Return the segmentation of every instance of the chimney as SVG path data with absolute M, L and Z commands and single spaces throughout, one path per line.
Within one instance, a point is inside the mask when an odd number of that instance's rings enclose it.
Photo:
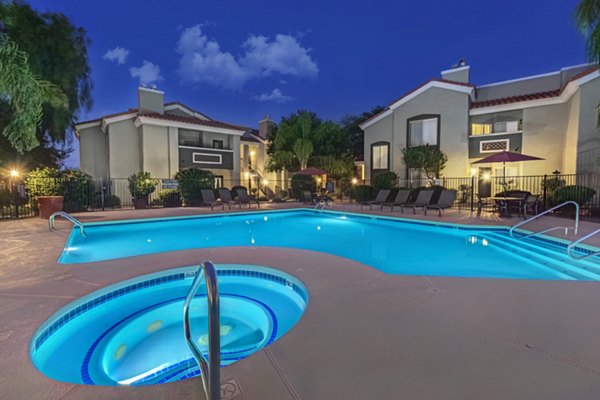
M 465 83 L 470 83 L 470 67 L 465 59 L 461 59 L 458 63 L 451 65 L 453 66 L 449 69 L 441 72 L 442 79 L 450 81 Z
M 274 122 L 269 118 L 269 115 L 266 115 L 263 119 L 259 121 L 259 136 L 265 140 L 268 136 L 271 130 L 274 126 Z
M 159 90 L 153 84 L 152 88 L 141 86 L 138 89 L 138 110 L 139 114 L 148 114 L 153 113 L 164 114 L 164 92 Z

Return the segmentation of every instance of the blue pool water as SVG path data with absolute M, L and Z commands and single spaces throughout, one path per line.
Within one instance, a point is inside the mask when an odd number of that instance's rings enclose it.
M 267 246 L 304 249 L 332 254 L 360 262 L 390 274 L 535 279 L 600 280 L 600 265 L 596 260 L 574 261 L 567 256 L 564 243 L 546 238 L 516 240 L 509 237 L 507 228 L 462 227 L 445 224 L 432 224 L 388 218 L 306 210 L 293 210 L 220 215 L 111 223 L 86 223 L 87 238 L 83 238 L 78 230 L 72 231 L 60 260 L 63 264 L 99 261 L 146 254 L 198 248 L 236 246 Z
M 198 367 L 184 340 L 182 316 L 183 301 L 190 288 L 196 267 L 184 267 L 143 276 L 107 287 L 84 297 L 68 305 L 57 312 L 37 330 L 32 339 L 30 350 L 33 363 L 45 375 L 56 380 L 73 383 L 95 385 L 148 385 L 182 380 L 199 374 Z M 286 333 L 300 318 L 307 304 L 308 294 L 302 283 L 292 276 L 270 268 L 244 265 L 217 265 L 220 295 L 221 329 L 221 359 L 223 365 L 231 364 L 272 343 Z M 207 307 L 205 286 L 201 287 L 190 308 L 192 335 L 202 352 L 207 351 Z

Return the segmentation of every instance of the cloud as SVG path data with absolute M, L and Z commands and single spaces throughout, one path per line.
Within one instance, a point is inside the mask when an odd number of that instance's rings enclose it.
M 264 93 L 260 95 L 253 97 L 257 100 L 263 102 L 268 102 L 272 101 L 279 104 L 287 102 L 292 100 L 292 98 L 283 94 L 281 90 L 277 88 L 275 88 L 269 93 Z
M 133 78 L 139 78 L 140 84 L 149 84 L 163 80 L 162 76 L 160 74 L 160 70 L 159 66 L 149 61 L 144 60 L 141 67 L 133 67 L 129 69 L 130 73 Z
M 184 82 L 197 83 L 205 83 L 230 89 L 241 89 L 248 81 L 276 74 L 300 77 L 308 77 L 315 78 L 318 74 L 318 68 L 316 63 L 310 55 L 310 50 L 302 46 L 295 37 L 287 35 L 276 35 L 274 41 L 264 36 L 249 36 L 242 45 L 243 53 L 237 57 L 231 53 L 221 49 L 218 41 L 209 39 L 203 32 L 199 24 L 186 29 L 181 33 L 177 46 L 177 51 L 180 55 L 178 72 Z
M 116 47 L 114 48 L 109 50 L 104 54 L 103 59 L 115 62 L 120 65 L 124 64 L 126 60 L 126 59 L 130 52 L 126 49 L 121 47 Z

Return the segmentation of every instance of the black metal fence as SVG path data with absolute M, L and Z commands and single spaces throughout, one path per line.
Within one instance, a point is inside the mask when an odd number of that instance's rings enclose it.
M 0 180 L 0 219 L 11 219 L 32 217 L 38 215 L 37 194 L 49 191 L 55 191 L 64 196 L 64 211 L 75 212 L 114 210 L 125 210 L 134 208 L 134 200 L 129 189 L 129 183 L 127 178 L 79 180 L 45 178 L 37 180 L 36 187 L 27 188 L 22 181 Z M 247 188 L 250 194 L 260 198 L 286 198 L 290 185 L 289 181 L 229 180 L 215 179 L 215 188 L 223 187 L 230 188 L 237 186 L 243 186 Z M 157 188 L 147 197 L 148 208 L 178 207 L 182 205 L 182 200 L 177 192 L 178 182 L 173 179 L 157 179 Z
M 428 179 L 408 179 L 400 178 L 397 183 L 397 188 L 409 188 L 414 189 L 435 186 L 457 190 L 458 194 L 455 207 L 463 209 L 476 209 L 479 200 L 497 196 L 510 195 L 511 193 L 524 192 L 535 195 L 539 195 L 539 210 L 543 210 L 568 200 L 575 200 L 581 205 L 580 216 L 584 219 L 594 221 L 600 221 L 600 174 L 555 174 L 551 175 L 493 177 L 489 176 L 455 177 L 447 177 L 432 181 Z M 360 181 L 356 185 L 370 185 L 376 182 Z
M 447 177 L 434 181 L 426 179 L 399 179 L 395 186 L 402 188 L 417 188 L 437 185 L 449 189 L 455 189 L 458 193 L 456 206 L 465 209 L 475 209 L 479 199 L 493 197 L 508 192 L 520 191 L 539 195 L 540 209 L 548 208 L 567 200 L 574 200 L 581 204 L 581 217 L 588 220 L 600 221 L 600 174 L 572 174 L 567 175 L 510 176 L 504 177 L 477 176 L 469 177 Z M 41 183 L 45 187 L 60 187 L 64 198 L 64 210 L 70 212 L 133 209 L 134 203 L 127 179 L 95 179 L 86 181 L 48 178 L 48 182 Z M 22 182 L 0 181 L 0 219 L 9 219 L 31 217 L 38 214 L 36 188 L 27 189 Z M 290 181 L 274 181 L 250 179 L 232 180 L 216 179 L 216 187 L 232 188 L 240 185 L 248 188 L 251 194 L 263 199 L 282 200 L 290 199 Z M 178 182 L 172 179 L 158 179 L 156 190 L 148 196 L 148 208 L 177 207 L 183 205 L 180 196 L 176 194 Z M 343 198 L 347 199 L 356 188 L 376 182 L 362 181 L 335 188 L 336 194 L 343 193 Z M 327 183 L 321 182 L 318 186 L 325 188 Z

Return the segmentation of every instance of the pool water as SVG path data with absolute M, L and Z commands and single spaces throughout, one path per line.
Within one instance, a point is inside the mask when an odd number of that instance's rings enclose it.
M 600 265 L 596 260 L 574 261 L 567 256 L 564 243 L 546 238 L 538 238 L 517 240 L 510 237 L 506 228 L 469 227 L 446 224 L 435 224 L 390 218 L 308 210 L 293 210 L 217 215 L 108 223 L 86 223 L 87 238 L 83 238 L 78 230 L 72 231 L 60 259 L 61 263 L 91 262 L 170 251 L 214 247 L 245 246 L 260 246 L 301 249 L 328 253 L 357 261 L 390 274 L 468 277 L 565 280 L 600 280 Z
M 198 366 L 186 344 L 183 333 L 183 302 L 190 288 L 197 267 L 184 267 L 144 276 L 107 287 L 82 298 L 58 311 L 38 329 L 32 339 L 30 352 L 34 365 L 49 378 L 65 382 L 94 385 L 145 385 L 172 382 L 195 376 L 199 373 Z M 272 268 L 243 265 L 217 265 L 220 292 L 221 354 L 222 365 L 228 365 L 244 358 L 279 339 L 299 320 L 307 304 L 308 295 L 304 285 L 294 277 Z M 202 284 L 198 294 L 191 303 L 190 311 L 192 336 L 203 353 L 208 351 L 206 287 Z

